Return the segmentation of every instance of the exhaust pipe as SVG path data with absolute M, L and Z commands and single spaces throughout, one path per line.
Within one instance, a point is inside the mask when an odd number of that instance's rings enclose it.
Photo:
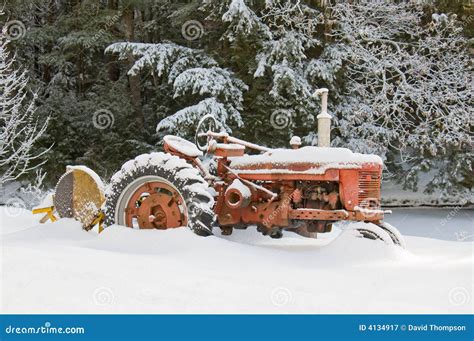
M 316 90 L 313 95 L 313 97 L 321 96 L 321 113 L 317 116 L 318 124 L 318 147 L 330 147 L 330 141 L 331 119 L 331 115 L 329 115 L 327 111 L 328 93 L 328 88 L 322 88 Z

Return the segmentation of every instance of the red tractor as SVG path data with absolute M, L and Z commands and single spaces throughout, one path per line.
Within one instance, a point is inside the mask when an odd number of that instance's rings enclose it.
M 292 137 L 290 149 L 271 149 L 238 139 L 218 130 L 218 122 L 211 116 L 205 116 L 199 123 L 194 144 L 177 136 L 168 135 L 164 139 L 164 153 L 160 152 L 141 155 L 125 163 L 112 178 L 105 193 L 105 206 L 104 213 L 106 226 L 116 224 L 139 229 L 165 229 L 189 226 L 197 235 L 211 235 L 216 228 L 220 228 L 222 234 L 229 235 L 235 229 L 244 229 L 251 225 L 256 225 L 259 231 L 274 238 L 281 238 L 283 230 L 295 232 L 304 236 L 315 237 L 317 233 L 330 232 L 335 221 L 359 221 L 373 224 L 356 224 L 356 229 L 362 237 L 382 240 L 389 244 L 404 246 L 403 238 L 395 228 L 383 222 L 384 212 L 380 206 L 380 192 L 383 163 L 378 156 L 353 153 L 349 149 L 329 147 L 330 117 L 327 112 L 327 89 L 321 89 L 316 93 L 322 95 L 322 112 L 318 116 L 318 147 L 312 146 L 300 147 L 300 138 Z M 56 210 L 62 216 L 80 217 L 90 203 L 76 195 L 84 182 L 76 171 L 67 183 L 67 175 L 58 184 L 55 199 Z M 100 207 L 101 197 L 99 192 L 89 220 L 80 219 L 85 227 L 90 227 Z
M 330 118 L 326 110 L 327 90 L 323 89 L 322 113 L 318 117 L 319 148 L 311 146 L 299 148 L 299 138 L 292 138 L 292 149 L 270 149 L 232 137 L 227 134 L 213 131 L 218 125 L 212 116 L 204 117 L 198 126 L 195 144 L 176 136 L 165 136 L 164 141 L 165 153 L 146 154 L 126 163 L 112 178 L 106 197 L 106 225 L 118 224 L 136 228 L 149 228 L 164 229 L 188 226 L 200 235 L 209 235 L 217 225 L 223 234 L 231 234 L 233 229 L 254 225 L 264 234 L 277 238 L 282 236 L 282 230 L 297 232 L 302 235 L 314 237 L 318 233 L 330 232 L 333 223 L 341 220 L 370 222 L 376 224 L 357 229 L 364 237 L 383 240 L 399 245 L 404 243 L 396 228 L 382 222 L 385 214 L 380 207 L 380 189 L 383 164 L 379 156 L 356 154 L 345 148 L 329 148 L 329 126 Z M 204 151 L 213 157 L 205 166 L 201 159 Z M 246 150 L 256 151 L 260 154 L 247 155 Z

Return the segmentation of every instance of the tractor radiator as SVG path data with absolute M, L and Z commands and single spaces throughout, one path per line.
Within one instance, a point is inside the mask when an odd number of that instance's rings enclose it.
M 364 208 L 380 208 L 380 180 L 381 182 L 379 171 L 359 171 L 359 177 L 358 175 L 359 184 L 359 188 L 358 197 L 359 207 Z

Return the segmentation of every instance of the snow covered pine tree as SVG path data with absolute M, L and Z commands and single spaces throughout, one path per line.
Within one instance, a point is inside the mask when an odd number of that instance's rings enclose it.
M 148 71 L 158 82 L 162 81 L 172 85 L 173 93 L 173 98 L 178 99 L 183 97 L 199 98 L 199 102 L 186 107 L 159 122 L 157 128 L 157 132 L 176 133 L 182 136 L 191 136 L 193 127 L 205 114 L 213 114 L 227 131 L 231 132 L 231 123 L 238 127 L 243 125 L 241 114 L 243 97 L 242 92 L 247 90 L 247 86 L 240 80 L 234 77 L 233 73 L 219 67 L 217 62 L 202 51 L 195 50 L 172 43 L 149 44 L 135 43 L 115 43 L 107 48 L 106 53 L 118 53 L 120 59 L 127 59 L 130 55 L 137 59 L 128 72 L 130 75 Z
M 261 8 L 255 3 L 255 11 L 246 3 L 242 0 L 232 0 L 223 3 L 219 1 L 209 1 L 204 8 L 210 13 L 209 18 L 221 21 L 226 28 L 221 39 L 228 42 L 237 54 L 244 46 L 251 47 L 249 53 L 254 54 L 254 61 L 250 60 L 245 66 L 253 76 L 255 81 L 262 82 L 264 87 L 255 87 L 251 107 L 245 108 L 253 113 L 246 118 L 250 123 L 257 122 L 265 131 L 269 121 L 274 129 L 272 144 L 286 144 L 290 136 L 297 134 L 307 135 L 305 141 L 310 144 L 316 144 L 315 134 L 309 132 L 314 131 L 315 118 L 314 114 L 318 111 L 319 103 L 311 97 L 312 93 L 317 86 L 307 72 L 310 51 L 322 43 L 316 35 L 316 26 L 322 23 L 322 16 L 320 12 L 299 1 L 266 1 Z

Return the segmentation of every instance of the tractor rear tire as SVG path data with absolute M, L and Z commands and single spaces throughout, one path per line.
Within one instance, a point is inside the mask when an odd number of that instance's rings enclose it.
M 208 184 L 202 177 L 198 170 L 181 158 L 165 153 L 154 153 L 141 155 L 125 163 L 119 171 L 113 175 L 106 191 L 105 220 L 105 225 L 109 226 L 114 224 L 137 228 L 156 228 L 161 229 L 174 228 L 187 225 L 196 235 L 207 236 L 212 234 L 212 229 L 216 224 L 216 218 L 213 211 L 214 199 L 208 190 Z

